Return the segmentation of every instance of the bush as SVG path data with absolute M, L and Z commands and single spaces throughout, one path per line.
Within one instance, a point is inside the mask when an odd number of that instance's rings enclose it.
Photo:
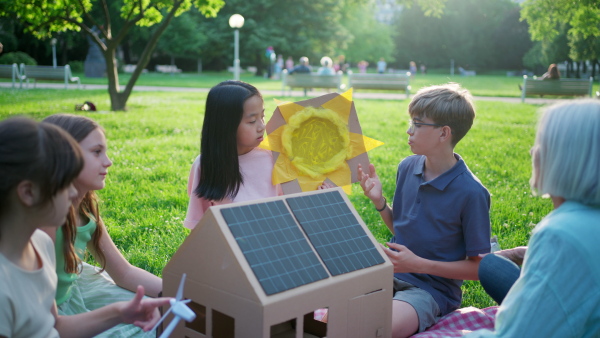
M 80 73 L 84 72 L 84 68 L 83 61 L 72 61 L 68 63 L 73 73 Z
M 0 56 L 0 64 L 11 64 L 15 63 L 19 64 L 23 63 L 26 65 L 37 65 L 37 62 L 31 57 L 27 54 L 23 52 L 10 52 L 12 53 L 7 53 Z

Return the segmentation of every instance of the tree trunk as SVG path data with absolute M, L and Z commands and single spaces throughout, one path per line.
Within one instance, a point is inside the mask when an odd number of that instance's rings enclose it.
M 160 37 L 172 20 L 172 19 L 184 0 L 175 2 L 171 10 L 165 17 L 157 29 L 151 37 L 139 59 L 135 70 L 132 74 L 124 90 L 121 93 L 118 79 L 118 75 L 116 59 L 116 50 L 128 32 L 135 23 L 135 21 L 128 22 L 114 38 L 111 36 L 107 37 L 105 46 L 97 37 L 94 40 L 100 45 L 105 57 L 108 80 L 108 90 L 111 101 L 111 111 L 125 111 L 128 99 L 136 82 L 143 70 L 147 65 Z M 92 35 L 90 30 L 88 34 Z
M 131 57 L 129 44 L 129 40 L 127 39 L 125 39 L 121 45 L 123 52 L 123 62 L 126 64 L 131 64 Z
M 118 76 L 118 70 L 115 55 L 116 51 L 116 47 L 112 43 L 108 43 L 106 51 L 104 53 L 107 68 L 106 69 L 108 80 L 108 90 L 111 101 L 111 111 L 122 111 L 126 110 L 126 102 L 130 94 L 124 95 L 120 91 Z

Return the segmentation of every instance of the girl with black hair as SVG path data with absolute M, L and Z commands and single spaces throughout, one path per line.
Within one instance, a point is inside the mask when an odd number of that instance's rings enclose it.
M 230 80 L 222 82 L 211 89 L 207 97 L 201 137 L 201 153 L 194 162 L 191 169 L 188 184 L 189 204 L 184 226 L 193 229 L 210 206 L 235 202 L 245 201 L 281 195 L 280 185 L 272 185 L 272 177 L 273 164 L 271 152 L 257 147 L 263 139 L 265 130 L 264 111 L 264 104 L 262 96 L 256 88 L 248 83 Z

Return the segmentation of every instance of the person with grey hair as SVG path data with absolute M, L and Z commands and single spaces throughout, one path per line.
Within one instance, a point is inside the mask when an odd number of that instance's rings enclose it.
M 552 105 L 544 112 L 539 122 L 534 146 L 531 151 L 533 169 L 530 184 L 534 195 L 549 196 L 554 208 L 534 229 L 527 248 L 522 247 L 510 254 L 502 255 L 512 259 L 523 259 L 523 266 L 519 276 L 508 292 L 497 312 L 494 331 L 482 330 L 472 332 L 469 337 L 600 337 L 600 265 L 597 260 L 600 254 L 600 100 L 584 99 Z M 480 277 L 492 280 L 507 272 L 506 261 L 496 253 L 485 256 L 480 263 Z
M 325 56 L 321 58 L 320 62 L 322 67 L 319 68 L 317 73 L 321 75 L 333 75 L 335 74 L 335 70 L 333 68 L 333 62 L 331 58 L 327 56 Z
M 294 67 L 289 73 L 289 74 L 298 73 L 311 73 L 311 69 L 309 65 L 309 59 L 305 56 L 304 56 L 300 58 L 300 64 Z

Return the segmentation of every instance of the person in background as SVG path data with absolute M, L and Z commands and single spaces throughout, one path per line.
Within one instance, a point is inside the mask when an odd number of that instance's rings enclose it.
M 411 74 L 411 79 L 412 77 L 413 79 L 417 72 L 417 67 L 415 62 L 414 61 L 410 61 L 409 66 L 409 70 Z
M 281 77 L 281 73 L 283 69 L 284 64 L 283 57 L 280 53 L 277 57 L 277 59 L 275 65 L 275 71 L 274 69 L 276 79 L 280 79 Z
M 309 59 L 304 56 L 299 59 L 300 63 L 300 64 L 294 67 L 289 73 L 289 74 L 298 73 L 311 73 L 311 69 L 309 65 Z
M 363 60 L 359 62 L 358 62 L 357 66 L 359 70 L 359 73 L 367 73 L 367 68 L 369 64 L 367 61 Z
M 332 66 L 332 59 L 326 56 L 325 56 L 321 58 L 320 62 L 322 67 L 318 69 L 317 73 L 321 75 L 332 75 L 336 74 Z
M 381 74 L 385 73 L 387 67 L 387 63 L 386 63 L 384 58 L 382 56 L 379 61 L 377 63 L 377 71 L 380 75 Z
M 550 64 L 548 69 L 547 72 L 542 75 L 540 79 L 543 80 L 558 80 L 561 78 L 559 70 L 556 64 L 552 63 L 554 64 Z
M 292 57 L 290 56 L 289 55 L 285 63 L 285 66 L 289 73 L 294 67 L 294 62 Z

